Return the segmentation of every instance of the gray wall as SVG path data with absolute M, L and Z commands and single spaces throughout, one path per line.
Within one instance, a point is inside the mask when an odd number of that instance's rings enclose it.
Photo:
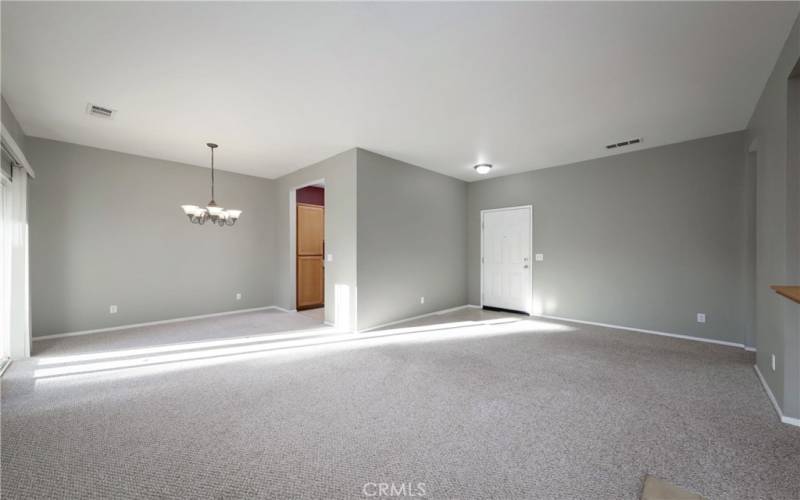
M 288 309 L 295 309 L 295 278 L 292 265 L 294 256 L 290 249 L 291 236 L 290 223 L 290 192 L 317 180 L 325 180 L 325 241 L 326 253 L 333 255 L 334 261 L 325 263 L 325 320 L 348 329 L 356 325 L 357 292 L 356 285 L 356 150 L 352 149 L 335 156 L 282 177 L 278 179 L 273 207 L 276 216 L 277 268 L 275 295 L 276 304 Z
M 462 181 L 367 151 L 359 149 L 357 162 L 358 180 L 358 326 L 361 330 L 392 321 L 465 304 L 466 300 L 466 184 Z M 420 296 L 425 296 L 425 304 L 420 304 Z
M 179 208 L 184 203 L 204 204 L 209 198 L 209 169 L 36 138 L 28 138 L 28 156 L 38 176 L 30 182 L 30 267 L 33 334 L 39 336 L 247 308 L 273 305 L 275 238 L 274 181 L 221 171 L 217 175 L 217 201 L 223 206 L 244 210 L 241 220 L 234 227 L 192 226 Z M 109 304 L 119 305 L 118 314 L 109 315 Z M 224 147 L 216 157 L 224 164 Z M 237 292 L 244 294 L 241 301 L 234 300 Z
M 735 133 L 472 183 L 468 187 L 469 302 L 480 304 L 480 209 L 532 204 L 534 252 L 544 254 L 544 262 L 534 262 L 534 309 L 547 315 L 744 343 L 748 318 L 746 303 L 746 190 L 743 133 Z M 707 324 L 696 323 L 697 312 L 707 313 Z
M 791 140 L 796 148 L 800 133 L 795 131 L 790 139 L 788 131 L 789 77 L 800 59 L 800 17 L 792 30 L 756 107 L 747 129 L 747 143 L 756 156 L 757 183 L 756 238 L 756 297 L 757 364 L 785 414 L 796 418 L 800 416 L 800 306 L 776 295 L 767 286 L 775 284 L 800 284 L 797 265 L 800 259 L 797 247 L 798 198 L 800 194 L 797 184 L 799 164 L 788 161 L 787 151 Z M 773 353 L 776 357 L 777 371 L 771 371 L 770 357 Z M 794 107 L 800 106 L 797 100 Z
M 0 94 L 0 121 L 6 128 L 26 157 L 28 156 L 27 150 L 26 137 L 19 123 L 4 98 Z

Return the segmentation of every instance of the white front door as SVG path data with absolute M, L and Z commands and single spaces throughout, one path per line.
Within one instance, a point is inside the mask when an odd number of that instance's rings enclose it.
M 532 275 L 531 271 L 532 225 L 532 206 L 487 210 L 482 211 L 482 306 L 532 313 Z

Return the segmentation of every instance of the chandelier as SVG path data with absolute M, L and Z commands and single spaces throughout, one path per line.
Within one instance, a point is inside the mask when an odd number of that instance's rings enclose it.
M 220 226 L 233 226 L 241 215 L 241 210 L 225 209 L 217 205 L 214 199 L 214 150 L 219 145 L 212 143 L 206 143 L 211 150 L 211 201 L 207 204 L 205 208 L 194 205 L 181 205 L 182 210 L 193 224 L 203 224 L 207 221 Z

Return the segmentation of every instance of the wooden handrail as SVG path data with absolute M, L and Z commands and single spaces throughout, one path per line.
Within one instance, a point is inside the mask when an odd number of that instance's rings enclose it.
M 780 285 L 771 285 L 770 288 L 779 294 L 797 303 L 800 303 L 800 286 Z

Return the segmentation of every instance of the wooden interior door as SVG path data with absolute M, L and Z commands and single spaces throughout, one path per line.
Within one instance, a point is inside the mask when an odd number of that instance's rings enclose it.
M 296 301 L 298 310 L 315 308 L 324 306 L 324 207 L 315 205 L 297 203 L 297 228 L 296 283 L 297 292 Z

